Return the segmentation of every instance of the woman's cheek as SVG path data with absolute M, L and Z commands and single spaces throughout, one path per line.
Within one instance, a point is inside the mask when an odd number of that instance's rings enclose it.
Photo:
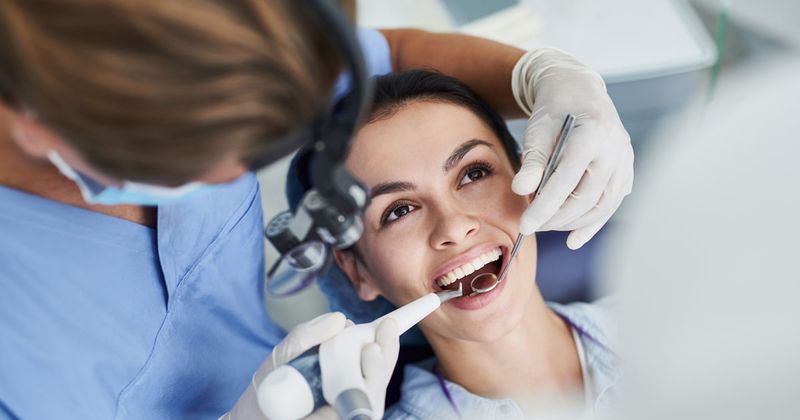
M 514 193 L 510 186 L 511 184 L 510 179 L 506 187 L 499 189 L 498 202 L 503 203 L 503 208 L 512 215 L 521 216 L 522 212 L 527 208 L 530 202 L 529 196 L 524 196 Z
M 491 183 L 487 182 L 478 192 L 480 194 L 479 198 L 475 198 L 475 202 L 483 203 L 487 210 L 495 216 L 500 216 L 504 218 L 509 217 L 515 218 L 520 216 L 527 206 L 527 198 L 516 194 L 511 189 L 511 178 L 497 176 Z
M 407 303 L 420 296 L 420 289 L 423 283 L 420 279 L 424 276 L 421 269 L 425 257 L 419 252 L 426 248 L 417 244 L 413 239 L 408 237 L 408 232 L 395 232 L 394 235 L 386 235 L 386 240 L 374 248 L 380 249 L 379 263 L 376 265 L 378 278 L 376 280 L 383 295 L 394 304 L 399 305 Z
M 494 209 L 503 205 L 502 197 L 504 185 L 497 179 L 489 179 L 485 181 L 479 181 L 473 185 L 465 185 L 460 191 L 460 195 L 464 204 L 473 210 L 487 210 Z M 508 186 L 510 191 L 510 182 Z

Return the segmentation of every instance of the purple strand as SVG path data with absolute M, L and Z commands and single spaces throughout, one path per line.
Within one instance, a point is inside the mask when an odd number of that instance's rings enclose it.
M 449 403 L 455 412 L 459 419 L 463 419 L 463 418 L 448 389 L 447 388 L 443 377 L 436 367 L 434 365 L 433 372 L 436 376 L 439 383 L 440 387 Z
M 574 323 L 566 317 L 562 316 L 560 317 L 572 328 L 576 330 L 579 336 L 585 337 L 600 347 L 605 351 L 612 355 L 616 356 L 616 353 L 615 353 L 597 339 L 582 328 Z

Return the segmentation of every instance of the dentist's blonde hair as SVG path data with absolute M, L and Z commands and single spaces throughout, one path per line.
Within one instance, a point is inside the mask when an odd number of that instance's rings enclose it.
M 86 161 L 96 169 L 112 177 L 166 185 L 179 184 L 201 176 L 231 152 L 244 162 L 276 148 L 276 141 L 298 125 L 308 123 L 329 98 L 328 94 L 340 70 L 340 61 L 317 16 L 303 0 L 1 0 L 0 5 L 0 100 L 15 109 L 31 111 L 39 120 L 77 150 Z

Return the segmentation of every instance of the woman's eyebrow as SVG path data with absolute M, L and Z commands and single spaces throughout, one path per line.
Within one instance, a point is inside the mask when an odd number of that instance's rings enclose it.
M 417 187 L 414 183 L 406 182 L 395 181 L 393 182 L 388 182 L 380 183 L 371 188 L 370 194 L 373 198 L 380 195 L 406 191 L 412 191 L 417 189 Z
M 472 139 L 463 143 L 455 149 L 447 159 L 443 165 L 443 171 L 447 172 L 457 165 L 465 156 L 469 151 L 476 147 L 480 145 L 484 145 L 491 148 L 493 147 L 490 143 L 484 140 L 478 139 Z
M 478 146 L 483 145 L 491 148 L 494 146 L 485 140 L 477 139 L 472 139 L 463 143 L 454 149 L 443 165 L 443 170 L 447 172 L 457 165 L 466 155 L 469 151 Z M 414 183 L 401 181 L 393 181 L 380 183 L 371 188 L 370 193 L 370 197 L 375 197 L 380 195 L 406 191 L 412 191 L 418 189 Z

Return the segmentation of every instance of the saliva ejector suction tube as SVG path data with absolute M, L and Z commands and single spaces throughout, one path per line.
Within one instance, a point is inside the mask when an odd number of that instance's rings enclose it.
M 268 418 L 277 420 L 298 419 L 308 415 L 324 405 L 331 404 L 341 419 L 358 420 L 375 420 L 376 414 L 367 394 L 365 382 L 361 370 L 361 351 L 365 345 L 374 341 L 376 328 L 386 318 L 394 319 L 401 335 L 438 308 L 444 302 L 464 295 L 461 284 L 458 289 L 427 294 L 369 323 L 350 326 L 333 338 L 313 348 L 271 372 L 257 384 L 257 398 L 260 409 Z

